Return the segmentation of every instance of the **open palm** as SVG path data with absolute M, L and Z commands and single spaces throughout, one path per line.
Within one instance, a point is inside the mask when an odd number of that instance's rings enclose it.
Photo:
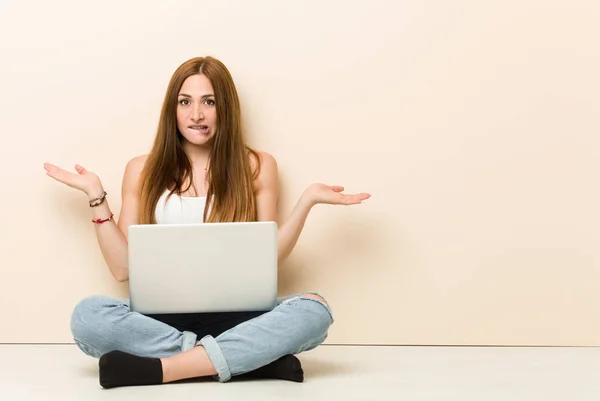
M 92 189 L 98 187 L 100 183 L 100 179 L 95 173 L 88 171 L 83 167 L 79 165 L 75 165 L 75 169 L 77 173 L 70 172 L 49 163 L 44 163 L 44 167 L 47 173 L 46 174 L 56 180 L 71 187 L 82 191 L 89 195 Z
M 344 191 L 344 187 L 340 186 L 333 186 L 318 183 L 310 185 L 306 190 L 305 194 L 315 204 L 319 203 L 337 205 L 350 205 L 359 204 L 363 201 L 371 197 L 371 195 L 367 193 L 347 194 L 341 193 Z

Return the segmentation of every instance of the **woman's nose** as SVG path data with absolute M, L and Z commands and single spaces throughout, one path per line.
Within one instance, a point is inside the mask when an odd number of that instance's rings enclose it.
M 192 120 L 197 121 L 199 121 L 203 119 L 204 117 L 202 110 L 200 106 L 197 106 L 193 108 L 192 115 Z

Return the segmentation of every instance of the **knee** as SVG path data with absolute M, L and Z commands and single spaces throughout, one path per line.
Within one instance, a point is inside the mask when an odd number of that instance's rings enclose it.
M 104 296 L 90 296 L 83 299 L 76 304 L 71 315 L 70 325 L 73 338 L 78 341 L 86 343 L 91 337 L 95 337 L 96 333 L 103 324 L 107 310 L 116 304 L 112 298 Z
M 329 310 L 330 310 L 330 308 L 328 302 L 321 296 L 317 294 L 311 293 L 302 293 L 304 294 L 300 294 L 300 298 L 303 299 L 311 299 L 316 301 L 320 303 L 324 306 Z
M 333 318 L 330 306 L 326 299 L 321 296 L 321 295 L 313 293 L 301 293 L 298 299 L 306 303 L 310 303 L 311 306 L 317 306 L 312 310 L 316 310 L 318 313 L 320 323 L 319 326 L 323 326 L 323 329 L 326 331 L 333 322 Z

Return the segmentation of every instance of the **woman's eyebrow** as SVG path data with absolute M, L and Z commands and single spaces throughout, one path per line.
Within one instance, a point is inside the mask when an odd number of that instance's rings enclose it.
M 187 94 L 181 93 L 177 96 L 182 96 L 187 98 L 191 98 L 192 96 Z M 202 99 L 210 97 L 214 97 L 214 95 L 212 94 L 206 94 L 201 97 Z

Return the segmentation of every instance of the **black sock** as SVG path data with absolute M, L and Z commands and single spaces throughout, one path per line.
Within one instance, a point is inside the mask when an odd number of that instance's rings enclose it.
M 300 361 L 293 355 L 286 355 L 269 364 L 250 372 L 240 375 L 241 377 L 260 378 L 270 378 L 293 381 L 296 382 L 303 382 L 304 376 Z
M 100 373 L 100 383 L 103 388 L 110 388 L 123 386 L 146 385 L 161 384 L 163 379 L 162 372 L 162 365 L 159 358 L 142 357 L 130 354 L 120 351 L 110 351 L 100 357 L 99 363 Z M 269 378 L 285 380 L 297 382 L 303 382 L 304 376 L 300 361 L 294 355 L 285 355 L 269 364 L 247 373 L 240 375 L 240 377 L 257 378 Z
M 122 386 L 161 384 L 163 379 L 162 369 L 162 365 L 159 358 L 151 358 L 138 356 L 119 351 L 111 351 L 100 356 L 99 365 L 100 373 L 99 377 L 101 386 L 105 388 L 110 388 Z

